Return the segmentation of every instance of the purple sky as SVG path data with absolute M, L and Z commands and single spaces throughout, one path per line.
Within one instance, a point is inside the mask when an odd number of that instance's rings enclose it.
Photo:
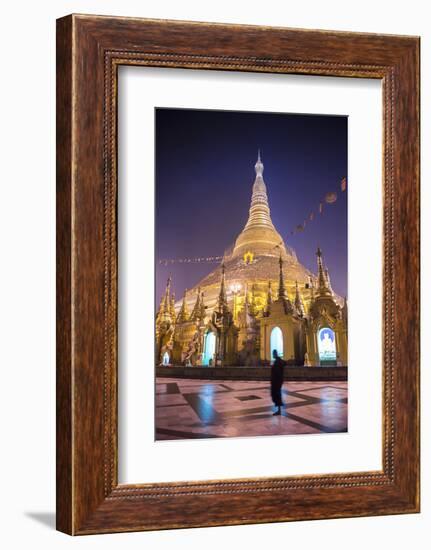
M 341 296 L 347 295 L 347 192 L 340 192 L 340 180 L 347 175 L 347 117 L 338 116 L 172 109 L 156 109 L 156 299 L 158 303 L 165 287 L 167 276 L 171 273 L 177 298 L 181 297 L 184 289 L 193 287 L 199 279 L 211 271 L 216 264 L 182 264 L 160 265 L 158 259 L 221 255 L 232 244 L 247 222 L 258 147 L 261 151 L 272 221 L 287 244 L 295 249 L 300 262 L 312 271 L 316 271 L 316 247 L 320 246 L 330 273 L 333 289 Z M 324 205 L 323 215 L 318 214 L 319 201 L 330 191 L 336 191 L 338 199 L 334 204 Z M 304 232 L 290 236 L 290 231 L 312 212 L 316 212 L 314 221 L 308 222 Z

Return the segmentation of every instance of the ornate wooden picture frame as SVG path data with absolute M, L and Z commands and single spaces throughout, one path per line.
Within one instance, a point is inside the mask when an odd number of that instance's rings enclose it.
M 414 37 L 123 18 L 71 15 L 57 21 L 57 528 L 68 534 L 82 534 L 405 513 L 419 512 L 419 38 Z M 384 199 L 383 304 L 383 410 L 382 471 L 269 478 L 178 482 L 125 485 L 118 483 L 117 400 L 117 70 L 120 65 L 164 67 L 381 79 L 383 87 L 383 195 Z

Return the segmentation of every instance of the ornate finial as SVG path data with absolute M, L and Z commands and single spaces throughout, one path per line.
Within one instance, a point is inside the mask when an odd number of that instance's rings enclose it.
M 325 296 L 331 295 L 332 291 L 330 286 L 329 275 L 328 270 L 324 268 L 323 261 L 322 252 L 319 246 L 316 253 L 317 257 L 318 271 L 318 294 L 323 295 L 327 295 Z
M 286 314 L 293 312 L 293 307 L 287 294 L 284 282 L 283 265 L 283 260 L 280 252 L 279 264 L 280 268 L 279 273 L 279 281 L 278 296 L 278 300 L 281 300 L 283 302 L 284 310 Z
M 302 316 L 304 315 L 304 309 L 300 294 L 299 292 L 298 283 L 299 282 L 295 281 L 295 307 L 299 315 Z
M 283 261 L 281 253 L 280 252 L 279 263 L 279 282 L 278 295 L 278 299 L 283 298 L 281 299 L 286 299 L 286 292 L 284 283 L 283 266 Z
M 312 277 L 310 276 L 307 278 L 309 279 L 309 283 L 310 295 L 311 300 L 314 300 L 314 282 Z
M 166 285 L 165 292 L 161 299 L 158 313 L 156 319 L 156 324 L 165 323 L 170 323 L 175 320 L 175 317 L 172 317 L 173 311 L 173 305 L 171 299 L 171 284 L 172 278 L 169 274 Z
M 325 280 L 323 264 L 322 259 L 322 253 L 320 247 L 318 247 L 316 252 L 318 268 L 318 284 L 319 290 L 324 289 L 326 285 L 326 281 Z
M 259 148 L 255 167 L 255 176 L 252 188 L 252 194 L 248 218 L 243 230 L 237 237 L 232 253 L 233 257 L 243 257 L 248 251 L 252 250 L 256 258 L 263 251 L 268 251 L 270 256 L 276 255 L 273 249 L 278 242 L 282 242 L 283 255 L 286 256 L 286 250 L 281 237 L 277 232 L 272 222 L 271 218 L 266 185 L 263 176 L 264 166 L 262 160 L 261 150 Z M 260 236 L 264 230 L 266 233 L 265 237 Z M 248 263 L 248 257 L 243 260 Z
M 200 306 L 199 317 L 200 321 L 203 321 L 205 319 L 206 311 L 206 307 L 204 303 L 204 292 L 201 292 L 200 301 Z
M 165 312 L 169 312 L 171 306 L 170 302 L 171 286 L 172 277 L 169 275 L 167 280 L 164 297 L 164 308 Z
M 271 304 L 273 303 L 272 286 L 271 280 L 270 279 L 268 283 L 267 300 L 267 304 Z
M 169 295 L 170 293 L 172 278 L 171 274 L 169 274 L 166 285 L 166 289 L 165 293 Z
M 175 294 L 176 293 L 172 292 L 170 302 L 170 311 L 171 317 L 174 321 L 175 319 Z
M 219 296 L 218 301 L 218 308 L 221 313 L 225 311 L 227 308 L 227 297 L 225 285 L 225 267 L 224 260 L 222 261 L 221 270 L 221 279 Z
M 189 319 L 189 315 L 186 301 L 187 289 L 185 289 L 181 306 L 180 310 L 177 317 L 177 323 L 180 323 L 185 322 Z
M 264 168 L 264 166 L 261 160 L 260 152 L 260 148 L 258 151 L 258 157 L 257 161 L 255 165 L 256 176 L 258 177 L 262 177 Z
M 325 271 L 325 275 L 327 287 L 332 293 L 332 290 L 330 278 L 329 272 L 327 268 L 325 268 L 324 273 Z
M 269 316 L 271 311 L 271 307 L 273 303 L 272 286 L 271 280 L 269 280 L 268 283 L 267 296 L 265 308 L 264 312 L 264 316 Z
M 199 319 L 201 306 L 201 290 L 199 286 L 197 292 L 196 296 L 196 300 L 191 314 L 190 319 L 191 320 L 195 321 Z
M 165 311 L 165 297 L 163 294 L 160 300 L 159 308 L 156 317 L 156 324 L 158 324 L 162 319 L 164 315 Z

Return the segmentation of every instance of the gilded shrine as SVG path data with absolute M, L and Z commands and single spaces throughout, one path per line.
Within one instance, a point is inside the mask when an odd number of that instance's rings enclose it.
M 232 246 L 225 254 L 222 263 L 191 289 L 186 291 L 182 299 L 176 303 L 169 278 L 156 317 L 156 365 L 212 366 L 240 366 L 269 365 L 272 358 L 272 350 L 276 349 L 288 364 L 310 366 L 330 365 L 347 366 L 347 300 L 337 296 L 332 289 L 328 269 L 325 265 L 321 249 L 317 248 L 317 275 L 306 269 L 299 261 L 294 250 L 287 246 L 272 223 L 266 185 L 263 178 L 264 167 L 259 154 L 255 167 L 256 173 L 247 223 Z

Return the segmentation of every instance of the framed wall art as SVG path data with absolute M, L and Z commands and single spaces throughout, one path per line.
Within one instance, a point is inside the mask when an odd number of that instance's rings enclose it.
M 76 15 L 57 20 L 57 528 L 70 535 L 419 512 L 419 41 L 417 37 Z

